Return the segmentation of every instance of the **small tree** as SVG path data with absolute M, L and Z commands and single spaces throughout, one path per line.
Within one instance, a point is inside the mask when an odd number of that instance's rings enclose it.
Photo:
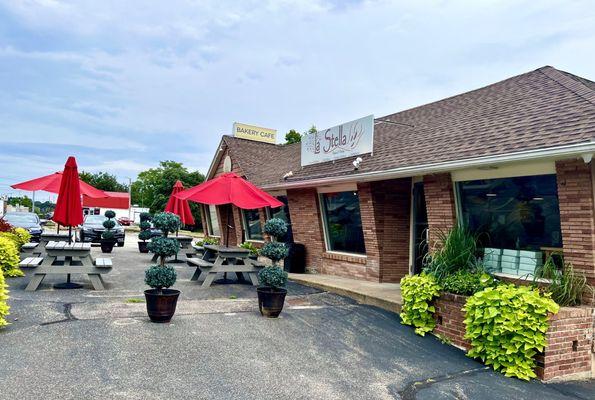
M 175 239 L 168 237 L 168 234 L 176 232 L 180 226 L 180 220 L 178 216 L 172 213 L 166 212 L 156 214 L 153 218 L 153 225 L 163 232 L 163 236 L 153 238 L 148 246 L 150 251 L 159 256 L 159 264 L 149 267 L 145 272 L 145 283 L 157 290 L 158 294 L 162 294 L 163 288 L 169 288 L 175 283 L 177 276 L 176 272 L 174 268 L 165 264 L 166 258 L 177 254 L 180 248 L 179 242 Z
M 138 236 L 138 238 L 144 242 L 150 239 L 152 235 L 150 231 L 151 227 L 151 223 L 152 215 L 149 213 L 144 212 L 140 214 L 140 225 L 139 223 L 140 231 Z
M 264 226 L 264 232 L 270 236 L 271 240 L 264 245 L 260 251 L 260 255 L 269 258 L 272 262 L 272 266 L 263 268 L 258 274 L 260 282 L 263 286 L 267 286 L 275 288 L 281 288 L 286 285 L 288 274 L 278 266 L 278 262 L 287 257 L 288 253 L 288 249 L 285 244 L 277 241 L 277 238 L 284 236 L 287 231 L 287 224 L 282 219 L 276 218 L 272 218 L 267 221 Z
M 293 129 L 292 129 L 288 132 L 287 132 L 285 136 L 286 144 L 290 144 L 297 143 L 301 142 L 302 135 L 300 133 Z
M 103 222 L 103 226 L 106 230 L 102 233 L 102 239 L 108 241 L 113 241 L 115 238 L 115 234 L 113 233 L 113 229 L 116 225 L 114 219 L 116 215 L 114 211 L 112 210 L 107 210 L 104 214 L 104 215 L 107 219 Z

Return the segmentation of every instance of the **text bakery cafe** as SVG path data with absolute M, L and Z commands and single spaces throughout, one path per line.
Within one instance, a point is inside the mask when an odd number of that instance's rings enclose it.
M 262 225 L 268 217 L 282 217 L 292 224 L 285 240 L 305 244 L 307 270 L 378 282 L 397 282 L 406 274 L 420 271 L 427 248 L 458 222 L 481 234 L 486 263 L 502 275 L 510 277 L 528 276 L 551 253 L 563 253 L 564 260 L 585 273 L 591 285 L 595 284 L 594 243 L 595 239 L 594 180 L 592 156 L 595 151 L 595 82 L 547 66 L 476 90 L 379 118 L 370 116 L 305 136 L 300 144 L 279 145 L 224 135 L 208 174 L 209 179 L 227 171 L 234 171 L 285 202 L 285 207 L 269 210 L 234 210 L 230 214 L 221 206 L 204 208 L 204 223 L 210 236 L 218 236 L 226 224 L 232 225 L 230 243 L 251 241 L 257 244 L 263 241 Z M 233 214 L 233 221 L 222 221 Z

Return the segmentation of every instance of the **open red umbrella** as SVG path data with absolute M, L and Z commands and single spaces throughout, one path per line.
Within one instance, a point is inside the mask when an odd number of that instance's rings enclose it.
M 185 189 L 181 181 L 177 180 L 173 187 L 172 192 L 164 211 L 173 213 L 179 216 L 182 224 L 187 225 L 194 225 L 195 222 L 189 206 L 188 201 L 179 198 L 175 196 L 178 192 L 179 193 Z
M 283 203 L 244 179 L 232 172 L 230 172 L 191 188 L 175 194 L 175 197 L 185 200 L 189 200 L 200 203 L 214 205 L 232 204 L 243 209 L 255 209 L 269 206 L 273 208 L 283 206 Z M 226 239 L 225 244 L 228 245 L 229 225 L 226 230 Z
M 31 191 L 37 191 L 39 190 L 54 193 L 59 193 L 63 176 L 63 172 L 57 172 L 52 174 L 27 181 L 11 185 L 12 188 L 17 189 Z M 76 179 L 79 185 L 81 194 L 94 198 L 104 198 L 109 196 L 106 193 L 98 189 L 97 189 L 81 180 L 77 176 Z

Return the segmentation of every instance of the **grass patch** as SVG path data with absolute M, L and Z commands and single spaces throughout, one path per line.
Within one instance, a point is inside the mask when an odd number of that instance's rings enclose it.
M 233 295 L 229 296 L 229 299 L 237 299 L 237 296 L 236 295 Z
M 144 303 L 145 301 L 145 299 L 139 298 L 129 298 L 124 301 L 127 303 Z

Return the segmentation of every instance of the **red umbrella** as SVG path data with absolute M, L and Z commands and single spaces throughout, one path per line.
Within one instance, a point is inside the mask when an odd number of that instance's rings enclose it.
M 67 159 L 62 177 L 57 202 L 54 213 L 53 220 L 57 223 L 61 225 L 70 227 L 80 225 L 83 221 L 80 182 L 75 158 L 71 156 Z
M 187 200 L 183 200 L 175 196 L 178 192 L 179 193 L 185 189 L 181 181 L 177 180 L 173 187 L 171 195 L 167 204 L 164 211 L 173 213 L 179 216 L 182 224 L 187 225 L 194 225 L 195 223 L 193 216 L 191 212 L 190 207 Z
M 244 179 L 232 172 L 230 172 L 191 188 L 175 194 L 175 196 L 183 200 L 189 200 L 200 203 L 214 205 L 232 204 L 243 209 L 254 209 L 268 206 L 274 208 L 283 206 L 283 203 Z M 226 230 L 226 246 L 228 242 L 229 226 Z M 228 215 L 228 222 L 230 216 Z
M 63 172 L 56 172 L 56 173 L 27 181 L 11 185 L 12 188 L 17 189 L 31 191 L 36 191 L 40 190 L 55 193 L 59 193 L 61 188 L 61 184 L 63 176 Z M 89 197 L 96 198 L 104 198 L 109 196 L 106 193 L 80 180 L 77 175 L 76 179 L 78 181 L 80 189 L 80 193 Z M 76 161 L 75 166 L 76 168 Z

